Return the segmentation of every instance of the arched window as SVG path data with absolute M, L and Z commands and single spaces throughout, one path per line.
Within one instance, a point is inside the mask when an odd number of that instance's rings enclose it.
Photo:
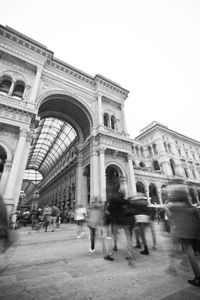
M 112 115 L 111 118 L 111 127 L 112 129 L 116 129 L 116 121 L 115 116 Z
M 169 153 L 172 153 L 172 149 L 170 144 L 168 144 L 168 147 Z
M 187 178 L 189 177 L 188 172 L 186 168 L 184 168 L 184 171 Z
M 140 162 L 139 165 L 141 168 L 145 168 L 145 164 L 142 162 Z
M 0 91 L 6 93 L 8 93 L 10 89 L 12 82 L 11 78 L 6 76 L 5 76 L 1 79 L 0 84 Z
M 172 170 L 172 174 L 175 175 L 176 175 L 175 168 L 175 164 L 173 160 L 171 158 L 170 160 L 170 165 Z
M 136 154 L 139 158 L 140 154 L 139 151 L 139 147 L 137 146 L 135 147 L 136 153 Z
M 153 155 L 151 146 L 148 146 L 148 148 L 149 156 L 152 157 Z
M 157 160 L 153 162 L 153 166 L 155 171 L 160 170 L 160 166 Z
M 166 142 L 163 143 L 164 145 L 165 150 L 168 154 L 168 150 Z
M 156 144 L 153 144 L 153 150 L 155 155 L 159 154 L 158 153 Z
M 23 82 L 16 82 L 12 95 L 13 96 L 15 96 L 21 99 L 23 97 L 25 86 Z
M 108 127 L 109 123 L 109 116 L 106 112 L 104 115 L 104 126 Z
M 194 188 L 189 188 L 189 193 L 191 197 L 191 200 L 193 204 L 197 203 L 197 201 L 194 190 L 192 189 Z
M 144 158 L 144 151 L 143 147 L 140 147 L 141 156 Z
M 192 172 L 194 179 L 196 179 L 195 171 L 193 169 Z

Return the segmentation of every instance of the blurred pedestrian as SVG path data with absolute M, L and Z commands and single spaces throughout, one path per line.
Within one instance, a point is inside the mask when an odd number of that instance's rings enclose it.
M 87 226 L 89 227 L 90 233 L 90 246 L 89 252 L 94 253 L 95 249 L 95 244 L 96 234 L 98 227 L 103 225 L 103 215 L 102 210 L 103 208 L 102 203 L 99 199 L 98 201 L 98 197 L 96 197 L 95 196 L 94 201 L 92 201 L 87 214 Z
M 77 223 L 78 229 L 77 234 L 77 238 L 82 238 L 85 234 L 84 230 L 83 230 L 87 215 L 86 214 L 86 208 L 82 206 L 84 205 L 79 204 L 77 207 L 76 211 L 75 212 L 75 219 Z
M 54 205 L 52 205 L 51 208 L 51 216 L 50 221 L 52 228 L 52 232 L 54 232 L 56 227 L 56 224 L 60 214 L 60 211 L 58 207 Z
M 200 215 L 198 209 L 192 205 L 191 198 L 186 185 L 182 184 L 172 184 L 165 189 L 167 194 L 168 198 L 166 202 L 166 211 L 169 219 L 170 227 L 170 232 L 173 239 L 179 239 L 186 253 L 195 277 L 191 280 L 187 280 L 191 284 L 200 287 L 200 268 L 192 246 L 193 240 L 200 241 Z
M 139 236 L 141 238 L 143 246 L 144 246 L 144 250 L 140 251 L 141 254 L 145 255 L 149 255 L 149 251 L 147 243 L 146 234 L 146 229 L 148 225 L 149 227 L 150 221 L 150 212 L 148 208 L 147 197 L 144 196 L 146 195 L 139 195 L 133 198 L 133 202 L 135 206 L 135 221 L 136 225 L 135 227 L 136 231 L 136 235 L 138 235 L 137 239 L 139 240 Z
M 45 207 L 44 208 L 43 213 L 44 221 L 43 219 L 45 231 L 46 233 L 49 225 L 50 228 L 51 224 L 51 216 L 52 210 L 51 208 L 47 203 Z

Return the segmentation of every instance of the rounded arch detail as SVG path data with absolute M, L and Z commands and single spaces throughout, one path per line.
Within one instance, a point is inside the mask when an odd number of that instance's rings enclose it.
M 13 152 L 10 146 L 4 141 L 0 139 L 0 145 L 3 149 L 4 147 L 5 153 L 6 151 L 7 157 L 6 162 L 12 162 L 13 158 Z
M 116 168 L 117 171 L 119 171 L 120 175 L 124 177 L 126 176 L 126 174 L 123 167 L 120 163 L 113 161 L 108 161 L 110 162 L 106 163 L 105 168 L 106 171 L 107 167 L 111 167 Z
M 96 126 L 96 122 L 95 115 L 93 111 L 90 107 L 85 100 L 84 100 L 79 96 L 77 94 L 73 93 L 63 90 L 53 89 L 55 90 L 52 90 L 45 92 L 38 97 L 36 101 L 36 108 L 38 113 L 40 105 L 49 99 L 51 99 L 54 97 L 62 97 L 60 98 L 70 97 L 76 100 L 77 101 L 76 105 L 80 106 L 81 108 L 88 118 L 89 119 L 91 128 Z
M 21 73 L 17 71 L 10 69 L 5 69 L 1 71 L 0 72 L 0 77 L 5 76 L 3 75 L 8 76 L 12 79 L 15 79 L 16 81 L 20 81 L 24 82 L 25 85 L 30 85 L 26 77 Z

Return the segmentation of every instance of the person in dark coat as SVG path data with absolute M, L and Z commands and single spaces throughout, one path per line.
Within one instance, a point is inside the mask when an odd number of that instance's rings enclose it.
M 187 280 L 191 284 L 200 287 L 200 268 L 196 257 L 194 251 L 192 244 L 194 240 L 196 241 L 200 241 L 200 214 L 197 207 L 193 206 L 192 203 L 191 198 L 186 185 L 182 184 L 170 184 L 165 190 L 168 196 L 165 205 L 170 224 L 170 232 L 173 239 L 179 239 L 186 253 L 195 277 L 191 280 Z
M 114 192 L 106 202 L 106 208 L 108 212 L 106 219 L 107 224 L 111 224 L 112 226 L 112 230 L 114 245 L 114 250 L 117 251 L 117 238 L 118 228 L 123 228 L 126 236 L 127 244 L 128 259 L 130 265 L 134 265 L 135 259 L 135 255 L 132 240 L 132 233 L 135 221 L 134 220 L 134 213 L 133 209 L 129 200 L 125 199 L 124 194 L 121 192 L 116 192 L 115 194 Z

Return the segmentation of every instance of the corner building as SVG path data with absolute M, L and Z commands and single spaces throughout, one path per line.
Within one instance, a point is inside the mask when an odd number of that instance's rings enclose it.
M 148 201 L 162 203 L 161 190 L 169 181 L 185 178 L 195 196 L 195 201 L 199 201 L 198 187 L 200 183 L 199 166 L 200 143 L 173 131 L 162 125 L 155 122 L 148 127 L 135 139 L 131 139 L 127 132 L 124 105 L 129 92 L 118 84 L 100 75 L 93 77 L 65 63 L 54 57 L 54 53 L 45 46 L 9 27 L 0 26 L 0 192 L 4 199 L 9 213 L 16 210 L 22 195 L 25 199 L 25 203 L 35 208 L 47 203 L 57 205 L 61 210 L 74 209 L 77 204 L 87 205 L 96 195 L 104 201 L 108 195 L 119 188 L 123 189 L 127 196 L 133 196 L 142 191 L 148 196 Z M 39 181 L 25 179 L 25 174 L 30 171 L 35 172 L 40 177 Z

